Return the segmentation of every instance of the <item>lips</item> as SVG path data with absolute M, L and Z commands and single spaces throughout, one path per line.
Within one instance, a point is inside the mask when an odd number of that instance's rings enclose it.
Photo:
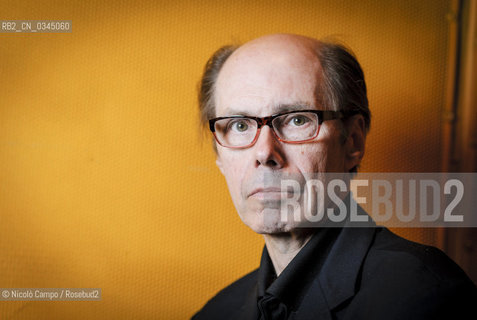
M 265 199 L 266 198 L 280 198 L 284 196 L 288 195 L 288 192 L 284 191 L 280 188 L 274 187 L 269 187 L 265 188 L 258 188 L 254 189 L 251 193 L 249 193 L 248 197 L 261 198 Z

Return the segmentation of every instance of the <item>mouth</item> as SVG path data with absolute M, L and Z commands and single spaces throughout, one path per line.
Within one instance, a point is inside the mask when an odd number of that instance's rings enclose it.
M 290 193 L 285 190 L 283 190 L 280 188 L 272 187 L 268 187 L 270 188 L 258 188 L 253 190 L 248 196 L 248 198 L 252 198 L 260 200 L 265 200 L 280 199 L 289 197 Z

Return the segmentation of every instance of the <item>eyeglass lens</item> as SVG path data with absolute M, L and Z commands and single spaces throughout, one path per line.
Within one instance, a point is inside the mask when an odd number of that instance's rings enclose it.
M 279 116 L 273 119 L 272 124 L 275 133 L 280 140 L 287 142 L 296 142 L 305 141 L 313 138 L 317 133 L 319 126 L 319 120 L 317 114 L 309 112 L 295 112 Z M 240 147 L 250 145 L 256 137 L 259 126 L 257 120 L 245 117 L 231 118 L 221 119 L 215 122 L 215 134 L 217 139 L 223 146 Z

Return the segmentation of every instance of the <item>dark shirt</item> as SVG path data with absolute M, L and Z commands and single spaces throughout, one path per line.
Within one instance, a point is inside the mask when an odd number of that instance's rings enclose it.
M 409 241 L 397 236 L 385 228 L 343 228 L 317 229 L 317 232 L 276 279 L 267 249 L 263 250 L 260 268 L 243 277 L 221 291 L 212 299 L 195 315 L 193 319 L 324 319 L 328 320 L 337 319 L 362 320 L 379 319 L 476 319 L 477 288 L 459 267 L 438 249 Z
M 257 290 L 257 307 L 255 310 L 257 314 L 251 315 L 250 319 L 287 319 L 289 315 L 297 310 L 311 284 L 318 274 L 333 244 L 342 229 L 336 228 L 329 228 L 325 229 L 317 229 L 315 233 L 312 237 L 281 273 L 278 279 L 266 247 L 264 247 L 261 260 L 260 267 L 258 271 Z M 249 309 L 253 309 L 252 305 Z

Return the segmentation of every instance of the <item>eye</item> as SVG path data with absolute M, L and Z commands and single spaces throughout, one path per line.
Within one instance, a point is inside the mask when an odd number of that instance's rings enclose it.
M 302 126 L 308 122 L 309 120 L 308 118 L 303 115 L 296 115 L 291 118 L 291 123 L 296 126 Z
M 247 122 L 243 120 L 237 120 L 230 123 L 229 126 L 232 130 L 239 132 L 244 132 L 248 130 L 249 126 Z

